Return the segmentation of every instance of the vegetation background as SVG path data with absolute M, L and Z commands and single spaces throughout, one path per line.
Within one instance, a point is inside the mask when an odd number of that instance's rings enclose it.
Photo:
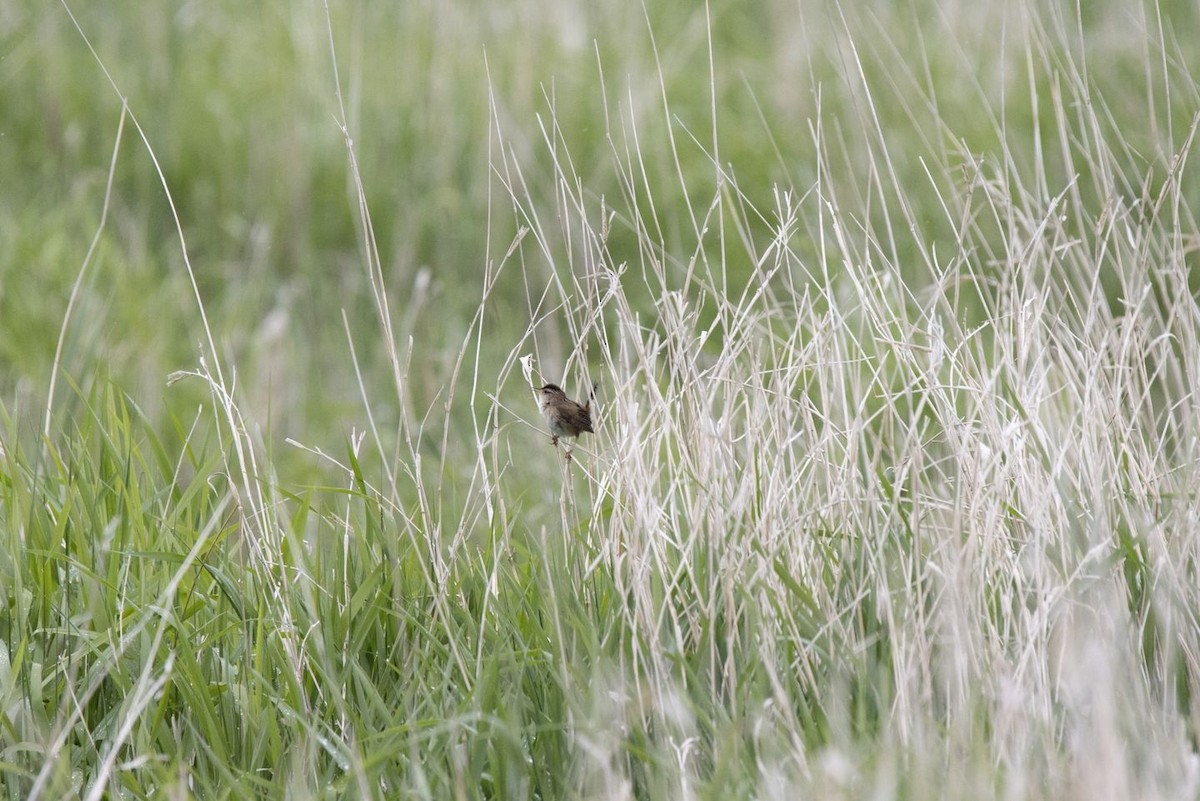
M 1200 11 L 1188 2 L 687 2 L 613 0 L 57 3 L 0 0 L 0 792 L 8 798 L 1195 798 L 1200 791 L 1200 610 L 1196 375 L 1200 366 L 1195 165 L 1189 159 L 1200 111 Z M 518 359 L 529 353 L 540 379 L 581 395 L 596 383 L 598 430 L 567 460 L 551 447 Z

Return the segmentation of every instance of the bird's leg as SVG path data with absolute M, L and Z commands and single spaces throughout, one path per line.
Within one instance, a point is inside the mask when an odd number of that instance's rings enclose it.
M 559 439 L 558 435 L 552 435 L 552 443 L 557 449 L 558 445 L 558 441 Z

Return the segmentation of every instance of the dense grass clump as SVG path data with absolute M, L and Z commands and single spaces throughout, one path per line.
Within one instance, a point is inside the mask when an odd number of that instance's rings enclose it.
M 1200 791 L 1196 372 L 1200 363 L 1193 144 L 1200 113 L 1193 8 L 1100 2 L 1073 10 L 1016 2 L 993 8 L 904 0 L 861 11 L 836 3 L 720 5 L 531 2 L 510 6 L 342 3 L 329 10 L 284 2 L 123 12 L 50 6 L 37 12 L 0 0 L 0 177 L 0 611 L 0 791 L 5 797 L 390 798 L 1192 798 Z M 528 388 L 548 380 L 581 397 L 596 385 L 596 434 L 555 451 Z

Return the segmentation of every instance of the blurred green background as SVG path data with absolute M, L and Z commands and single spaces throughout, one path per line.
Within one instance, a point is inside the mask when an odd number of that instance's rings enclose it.
M 521 268 L 504 271 L 485 308 L 482 365 L 489 371 L 522 341 L 534 305 L 569 250 L 564 232 L 554 232 L 555 160 L 568 157 L 585 195 L 618 211 L 610 247 L 642 272 L 627 209 L 651 199 L 671 289 L 697 245 L 691 218 L 702 219 L 718 189 L 716 160 L 728 176 L 721 187 L 742 215 L 722 222 L 761 251 L 768 241 L 775 188 L 794 189 L 814 241 L 825 197 L 872 225 L 885 220 L 893 240 L 874 245 L 902 264 L 917 291 L 930 275 L 909 238 L 941 243 L 948 259 L 955 244 L 945 205 L 960 196 L 979 162 L 1010 176 L 1032 195 L 1052 196 L 1075 174 L 1084 193 L 1093 160 L 1039 147 L 1076 122 L 1057 114 L 1052 101 L 1080 71 L 1112 131 L 1078 130 L 1072 136 L 1082 154 L 1119 136 L 1130 198 L 1146 194 L 1145 175 L 1162 177 L 1198 106 L 1192 81 L 1200 51 L 1188 43 L 1198 16 L 1193 4 L 1100 2 L 1073 9 L 929 2 L 652 2 L 332 2 L 330 7 L 338 70 L 401 349 L 414 337 L 410 397 L 415 417 L 436 429 L 444 414 L 468 414 L 475 399 L 460 397 L 448 412 L 439 399 L 481 299 L 486 264 L 497 262 L 533 208 L 561 250 L 521 246 Z M 239 398 L 274 441 L 336 442 L 363 419 L 341 315 L 345 309 L 380 419 L 401 414 L 386 390 L 385 347 L 368 280 L 361 226 L 338 116 L 330 37 L 322 3 L 262 2 L 79 3 L 70 8 L 148 137 L 176 204 L 196 278 L 219 350 L 238 371 Z M 121 109 L 120 99 L 61 3 L 0 2 L 0 397 L 28 434 L 37 430 L 66 301 L 100 218 Z M 168 204 L 146 148 L 129 124 L 120 143 L 109 215 L 66 339 L 64 372 L 84 388 L 99 376 L 119 383 L 154 420 L 191 417 L 203 388 L 164 388 L 167 373 L 195 366 L 203 333 Z M 532 333 L 546 370 L 561 369 L 572 346 L 554 314 Z M 751 274 L 750 260 L 739 246 L 723 254 L 731 293 Z M 519 165 L 527 194 L 518 210 L 501 180 L 505 164 Z M 646 279 L 644 318 L 652 326 L 660 287 Z M 73 393 L 61 384 L 55 406 L 70 419 Z M 811 276 L 833 275 L 812 250 Z M 818 176 L 818 130 L 827 174 Z M 633 189 L 620 179 L 622 169 L 638 176 Z

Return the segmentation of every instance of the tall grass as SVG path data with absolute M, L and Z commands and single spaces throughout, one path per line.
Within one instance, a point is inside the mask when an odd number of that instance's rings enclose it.
M 487 174 L 465 194 L 479 197 L 478 268 L 389 257 L 375 152 L 356 77 L 342 17 L 295 13 L 296 42 L 309 59 L 320 43 L 348 181 L 344 210 L 366 305 L 308 322 L 319 344 L 304 342 L 284 292 L 274 320 L 299 341 L 286 351 L 265 322 L 245 341 L 228 307 L 190 329 L 195 366 L 172 371 L 166 401 L 66 352 L 57 394 L 15 391 L 1 418 L 0 784 L 8 797 L 833 798 L 1192 798 L 1198 793 L 1196 368 L 1200 363 L 1200 321 L 1193 286 L 1196 182 L 1189 165 L 1200 95 L 1187 67 L 1200 57 L 1175 37 L 1190 10 L 1101 4 L 1077 16 L 1020 3 L 990 10 L 916 2 L 860 12 L 830 3 L 740 16 L 733 7 L 594 15 L 582 8 L 537 18 L 570 53 L 577 29 L 637 37 L 627 52 L 598 39 L 584 80 L 545 81 L 537 117 L 504 84 L 533 64 L 488 44 L 487 122 L 473 130 Z M 550 446 L 522 371 L 522 359 L 578 396 L 598 384 L 597 429 L 566 458 Z M 328 352 L 335 338 L 343 356 L 325 379 L 282 377 L 282 425 L 262 371 L 238 372 L 239 358 L 274 368 Z M 187 259 L 200 307 L 212 296 L 202 261 Z M 86 282 L 70 329 L 96 327 Z M 448 218 L 422 235 L 462 237 Z M 149 162 L 150 136 L 123 157 Z M 352 41 L 371 41 L 366 10 Z

